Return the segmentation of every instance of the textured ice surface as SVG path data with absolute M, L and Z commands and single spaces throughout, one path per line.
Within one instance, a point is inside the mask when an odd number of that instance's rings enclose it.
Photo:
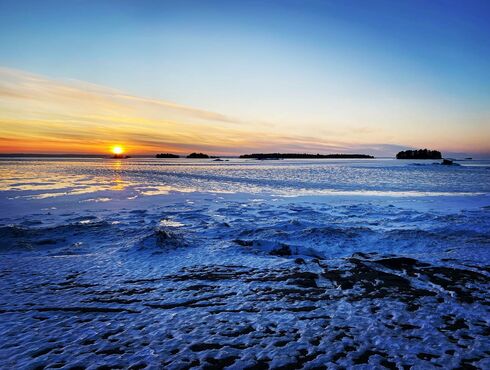
M 442 169 L 436 166 L 390 165 L 382 162 L 334 164 L 286 163 L 258 165 L 245 163 L 184 165 L 154 163 L 118 164 L 129 168 L 113 170 L 114 163 L 31 162 L 0 164 L 10 175 L 2 179 L 0 231 L 0 368 L 228 368 L 232 369 L 331 368 L 490 368 L 490 252 L 490 203 L 488 199 L 488 167 Z M 335 167 L 337 181 L 350 183 L 349 174 L 360 170 L 368 179 L 358 181 L 353 195 L 324 195 L 324 189 L 336 187 L 328 168 Z M 409 183 L 404 173 L 413 169 L 427 172 Z M 47 179 L 59 175 L 51 184 L 39 178 L 44 173 Z M 266 178 L 275 179 L 278 189 L 266 182 Z M 378 182 L 374 189 L 366 189 L 366 184 Z M 236 183 L 242 193 L 231 194 Z M 458 174 L 459 169 L 470 174 L 466 177 Z M 374 196 L 367 190 L 383 192 Z M 185 192 L 174 192 L 180 185 Z

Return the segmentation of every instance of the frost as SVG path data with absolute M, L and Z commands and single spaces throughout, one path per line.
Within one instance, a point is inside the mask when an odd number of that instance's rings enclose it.
M 269 368 L 489 368 L 490 212 L 488 196 L 453 194 L 459 186 L 451 176 L 440 191 L 449 195 L 428 196 L 423 192 L 436 192 L 431 179 L 452 175 L 466 183 L 469 193 L 485 192 L 488 170 L 434 166 L 381 167 L 352 163 L 347 171 L 336 165 L 327 169 L 306 164 L 238 164 L 231 161 L 208 168 L 203 163 L 198 170 L 169 165 L 163 174 L 146 162 L 128 175 L 126 190 L 109 190 L 102 181 L 99 188 L 83 191 L 94 184 L 87 180 L 82 187 L 67 191 L 69 183 L 55 189 L 67 195 L 32 197 L 54 188 L 55 181 L 45 189 L 38 182 L 30 188 L 27 181 L 11 180 L 21 190 L 13 190 L 3 183 L 0 224 L 0 362 L 2 368 L 163 368 L 167 369 L 200 368 L 226 369 Z M 394 179 L 388 190 L 399 193 L 390 197 L 354 194 L 322 195 L 318 188 L 333 176 L 345 187 L 352 181 L 346 173 L 357 176 L 357 187 L 375 187 L 373 179 L 361 179 L 364 174 L 383 172 L 375 178 Z M 401 195 L 404 171 L 412 171 L 416 180 L 411 190 L 425 194 L 415 197 Z M 168 187 L 172 189 L 167 195 L 143 195 L 146 190 Z M 183 189 L 208 187 L 194 193 L 174 191 L 181 185 Z M 98 167 L 85 171 L 84 175 L 105 170 Z M 235 194 L 225 193 L 231 188 L 245 190 Z M 262 165 L 267 177 L 255 168 Z M 462 180 L 461 171 L 472 179 Z M 425 185 L 428 170 L 433 174 Z M 101 203 L 91 199 L 111 199 Z

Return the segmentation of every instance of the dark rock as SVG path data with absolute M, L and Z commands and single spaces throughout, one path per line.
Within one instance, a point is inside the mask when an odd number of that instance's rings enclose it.
M 217 370 L 223 369 L 227 367 L 232 365 L 236 360 L 239 357 L 232 356 L 228 356 L 230 357 L 226 357 L 218 359 L 211 357 L 207 357 L 205 360 L 212 366 L 204 366 L 203 369 L 206 368 Z
M 148 236 L 144 239 L 141 242 L 138 246 L 138 249 L 143 250 L 152 250 L 155 252 L 161 251 L 167 248 L 175 248 L 184 246 L 188 246 L 183 236 L 180 232 L 172 232 L 163 227 L 158 226 L 155 230 L 153 234 Z
M 426 267 L 430 265 L 420 262 L 412 258 L 406 257 L 393 257 L 389 258 L 385 258 L 374 261 L 383 266 L 393 270 L 407 270 L 407 272 L 411 272 L 416 267 Z
M 374 355 L 379 355 L 383 357 L 387 356 L 386 355 L 385 353 L 380 351 L 374 350 L 367 350 L 357 357 L 358 358 L 353 359 L 354 364 L 358 365 L 363 364 L 368 364 L 369 360 L 370 357 Z
M 280 245 L 269 252 L 270 255 L 281 256 L 291 256 L 292 252 L 290 247 L 288 245 L 282 244 Z
M 253 246 L 253 241 L 239 239 L 235 239 L 233 242 L 241 246 L 245 247 L 249 247 Z
M 224 346 L 223 345 L 216 343 L 197 343 L 190 346 L 190 349 L 195 352 L 200 352 L 205 350 L 216 349 L 220 349 Z
M 430 361 L 431 359 L 435 359 L 441 357 L 438 355 L 427 353 L 422 353 L 424 352 L 417 354 L 417 357 L 421 359 L 426 361 Z
M 314 273 L 308 272 L 299 272 L 291 274 L 291 280 L 286 284 L 291 285 L 295 285 L 304 288 L 317 288 L 316 280 L 318 277 L 318 275 Z
M 389 296 L 395 297 L 404 302 L 412 308 L 417 309 L 413 301 L 420 297 L 437 295 L 436 293 L 423 289 L 419 289 L 412 286 L 409 280 L 400 276 L 378 270 L 367 261 L 352 257 L 346 260 L 352 264 L 352 268 L 347 270 L 341 270 L 325 269 L 322 275 L 333 282 L 343 290 L 349 290 L 357 286 L 362 289 L 362 293 L 350 297 L 349 300 L 357 300 L 367 298 L 385 298 Z M 401 259 L 408 265 L 413 262 L 407 258 L 407 260 Z

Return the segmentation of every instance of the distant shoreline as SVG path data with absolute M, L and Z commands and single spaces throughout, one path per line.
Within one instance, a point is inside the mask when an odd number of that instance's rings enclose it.
M 108 159 L 112 159 L 112 155 L 96 154 L 46 154 L 24 153 L 0 153 L 0 158 L 65 158 Z M 367 155 L 347 154 L 316 155 L 310 154 L 312 157 L 306 157 L 302 156 L 296 157 L 287 157 L 282 158 L 272 157 L 272 159 L 391 159 L 396 160 L 396 157 L 388 156 L 376 156 L 376 157 Z M 456 161 L 467 161 L 490 160 L 490 157 L 473 157 L 472 159 L 466 158 L 455 158 Z M 219 158 L 230 158 L 253 159 L 258 159 L 250 155 L 230 156 L 232 155 L 224 156 L 219 156 Z M 150 154 L 143 155 L 133 155 L 130 157 L 134 159 L 143 158 L 149 158 L 147 159 L 155 158 L 155 156 Z M 185 159 L 185 156 L 180 156 L 180 158 L 174 158 L 177 159 Z M 421 159 L 412 159 L 416 161 Z
M 374 156 L 363 154 L 320 154 L 298 153 L 256 153 L 252 154 L 240 155 L 239 158 L 246 159 L 259 159 L 257 160 L 266 159 L 373 159 Z
M 21 153 L 0 153 L 0 157 L 9 158 L 13 157 L 30 158 L 36 157 L 49 158 L 110 158 L 110 155 L 92 154 L 94 155 L 88 154 L 43 154 Z
M 209 158 L 216 158 L 220 157 L 225 158 L 260 159 L 329 159 L 344 158 L 351 159 L 362 158 L 371 159 L 376 157 L 363 154 L 325 154 L 291 153 L 253 153 L 255 154 L 250 154 L 231 156 L 209 156 Z M 24 153 L 0 153 L 0 158 L 14 158 L 12 157 L 24 158 L 91 158 L 112 159 L 114 156 L 101 154 L 46 154 Z M 132 158 L 156 158 L 152 155 L 133 155 Z M 175 157 L 159 157 L 162 158 L 169 158 L 173 159 L 180 158 L 186 158 L 186 156 L 179 156 L 175 155 Z

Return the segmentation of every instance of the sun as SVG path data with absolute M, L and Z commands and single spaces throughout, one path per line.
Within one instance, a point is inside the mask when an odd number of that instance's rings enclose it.
M 119 145 L 115 145 L 117 146 L 113 146 L 112 149 L 111 148 L 113 154 L 118 155 L 122 154 L 124 151 L 123 147 Z

